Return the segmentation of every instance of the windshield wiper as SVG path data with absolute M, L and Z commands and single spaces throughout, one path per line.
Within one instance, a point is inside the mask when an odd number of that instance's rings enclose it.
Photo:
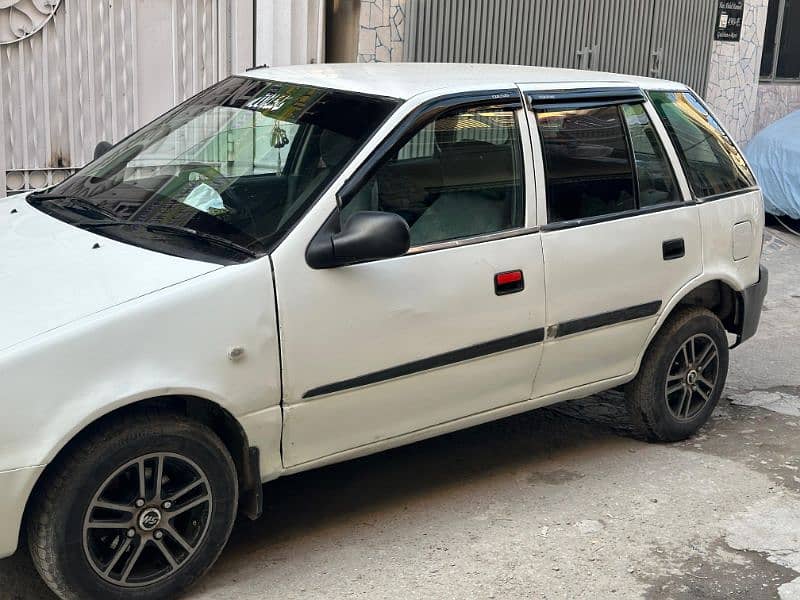
M 142 221 L 132 221 L 110 220 L 108 221 L 95 221 L 74 223 L 74 225 L 88 229 L 117 226 L 129 226 L 140 227 L 152 232 L 163 232 L 185 237 L 200 239 L 207 242 L 239 252 L 252 258 L 256 258 L 260 255 L 251 249 L 221 237 L 212 234 L 186 227 Z
M 38 201 L 65 200 L 82 209 L 87 210 L 99 215 L 113 220 L 117 220 L 117 215 L 111 211 L 103 208 L 86 199 L 80 197 L 67 195 L 45 194 L 47 193 L 39 194 L 34 193 L 29 196 L 29 200 Z M 60 206 L 60 208 L 71 208 L 67 205 L 65 206 Z

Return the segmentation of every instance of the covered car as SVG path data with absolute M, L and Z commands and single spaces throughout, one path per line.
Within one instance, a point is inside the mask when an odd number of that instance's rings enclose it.
M 756 135 L 745 148 L 744 152 L 755 173 L 763 192 L 765 209 L 768 213 L 778 216 L 787 216 L 793 219 L 800 219 L 800 111 L 796 111 L 769 126 Z

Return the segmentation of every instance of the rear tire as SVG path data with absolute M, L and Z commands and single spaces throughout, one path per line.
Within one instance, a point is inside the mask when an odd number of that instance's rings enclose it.
M 719 319 L 707 309 L 694 307 L 679 310 L 670 317 L 654 339 L 646 352 L 637 376 L 625 389 L 626 402 L 636 433 L 650 441 L 671 442 L 688 438 L 704 425 L 716 406 L 724 387 L 728 369 L 729 352 L 727 336 Z
M 116 600 L 159 600 L 175 597 L 202 576 L 216 560 L 228 540 L 236 513 L 238 490 L 235 466 L 223 443 L 208 427 L 179 415 L 141 414 L 123 417 L 77 444 L 45 477 L 34 500 L 28 521 L 28 541 L 33 561 L 42 578 L 59 597 L 65 600 L 111 599 Z

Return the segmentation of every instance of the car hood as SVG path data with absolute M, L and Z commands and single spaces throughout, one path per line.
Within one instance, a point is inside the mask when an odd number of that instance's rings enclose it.
M 0 200 L 0 312 L 2 319 L 0 330 L 0 351 L 41 334 L 122 303 L 218 269 L 220 265 L 170 256 L 109 239 L 73 226 L 47 215 L 28 204 L 22 195 Z

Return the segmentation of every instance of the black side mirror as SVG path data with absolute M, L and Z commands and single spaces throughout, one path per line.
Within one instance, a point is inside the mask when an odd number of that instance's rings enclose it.
M 110 150 L 114 146 L 110 142 L 106 141 L 100 141 L 96 146 L 94 150 L 94 160 L 98 159 Z
M 362 261 L 401 256 L 407 252 L 410 246 L 410 232 L 406 221 L 401 217 L 393 213 L 362 211 L 353 214 L 344 224 L 339 233 L 332 231 L 332 221 L 328 222 L 318 233 L 311 242 L 306 253 L 307 263 L 313 268 L 329 268 Z

